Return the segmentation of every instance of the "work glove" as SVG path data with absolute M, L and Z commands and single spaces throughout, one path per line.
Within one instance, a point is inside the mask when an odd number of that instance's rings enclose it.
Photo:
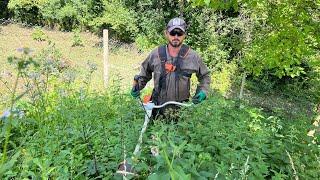
M 132 86 L 134 87 L 132 88 L 130 93 L 132 97 L 137 98 L 140 96 L 140 92 L 137 85 L 134 85 L 136 86 Z
M 200 90 L 192 99 L 192 102 L 195 104 L 197 104 L 201 102 L 206 99 L 206 95 L 204 91 Z

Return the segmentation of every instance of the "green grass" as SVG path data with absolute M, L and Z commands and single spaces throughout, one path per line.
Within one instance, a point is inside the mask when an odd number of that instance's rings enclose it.
M 72 67 L 76 67 L 81 70 L 85 70 L 87 61 L 90 61 L 97 64 L 98 69 L 94 74 L 92 82 L 94 88 L 102 90 L 103 88 L 103 50 L 101 46 L 102 38 L 92 34 L 93 33 L 80 33 L 80 36 L 83 41 L 84 46 L 79 46 L 73 47 L 73 32 L 64 32 L 42 29 L 42 30 L 48 37 L 47 41 L 37 41 L 32 38 L 32 33 L 34 32 L 34 28 L 28 28 L 19 26 L 19 25 L 10 24 L 5 26 L 0 26 L 0 72 L 13 70 L 7 62 L 7 57 L 19 55 L 18 48 L 24 47 L 28 47 L 32 49 L 34 55 L 38 54 L 42 49 L 48 46 L 48 39 L 49 40 L 55 43 L 57 49 L 61 52 L 63 59 L 70 63 Z M 113 43 L 109 45 L 109 49 L 117 49 L 110 53 L 109 59 L 110 63 L 110 77 L 118 76 L 121 81 L 121 86 L 128 89 L 132 82 L 133 76 L 139 72 L 139 66 L 141 61 L 143 61 L 147 54 L 140 54 L 134 47 L 123 49 L 125 48 L 116 48 Z
M 9 90 L 6 86 L 13 90 L 13 83 L 15 80 L 16 73 L 11 65 L 8 63 L 7 58 L 11 56 L 21 56 L 21 52 L 16 51 L 18 48 L 29 47 L 32 51 L 31 56 L 36 56 L 40 54 L 42 50 L 49 47 L 49 41 L 55 44 L 55 47 L 61 55 L 61 60 L 67 62 L 70 66 L 78 71 L 78 81 L 82 81 L 82 75 L 88 71 L 88 61 L 97 65 L 97 69 L 93 74 L 91 81 L 92 88 L 99 91 L 104 91 L 105 90 L 103 79 L 103 57 L 102 38 L 90 33 L 83 32 L 78 34 L 83 42 L 83 46 L 72 46 L 74 33 L 70 32 L 63 32 L 51 30 L 35 28 L 28 28 L 13 24 L 0 26 L 0 78 L 2 78 L 0 89 L 0 109 L 7 107 Z M 116 82 L 121 86 L 121 90 L 129 91 L 132 84 L 133 76 L 139 72 L 140 63 L 146 58 L 147 54 L 145 53 L 140 53 L 131 45 L 124 48 L 111 40 L 109 44 L 109 84 L 112 84 L 114 80 L 121 82 Z M 46 37 L 46 41 L 38 41 L 33 39 L 33 32 L 42 31 Z M 18 89 L 22 90 L 25 87 L 19 86 Z M 7 83 L 5 87 L 3 82 Z M 19 83 L 20 86 L 23 83 Z

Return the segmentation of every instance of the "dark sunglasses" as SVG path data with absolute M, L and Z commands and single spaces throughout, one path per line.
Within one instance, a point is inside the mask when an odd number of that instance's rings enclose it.
M 176 35 L 180 36 L 184 35 L 184 32 L 180 30 L 172 30 L 172 31 L 168 33 L 172 36 L 176 36 Z

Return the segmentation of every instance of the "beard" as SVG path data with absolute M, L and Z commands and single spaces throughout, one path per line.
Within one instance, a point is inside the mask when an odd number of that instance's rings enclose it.
M 173 47 L 179 47 L 182 43 L 183 42 L 177 39 L 173 39 L 175 40 L 169 41 L 169 44 Z

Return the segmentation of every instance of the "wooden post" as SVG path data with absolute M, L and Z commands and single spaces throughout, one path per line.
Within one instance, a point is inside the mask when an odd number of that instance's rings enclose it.
M 103 47 L 104 51 L 103 56 L 103 63 L 104 69 L 103 73 L 104 79 L 104 87 L 107 88 L 108 84 L 108 79 L 109 65 L 108 58 L 109 54 L 108 49 L 108 31 L 109 30 L 105 29 L 103 31 Z
M 239 95 L 239 100 L 241 101 L 243 97 L 243 95 L 244 87 L 246 78 L 246 74 L 244 71 L 242 79 L 240 92 Z
M 243 95 L 244 88 L 246 77 L 246 72 L 244 72 L 243 75 L 241 83 L 240 93 L 239 94 L 238 103 L 235 105 L 239 108 L 242 108 L 241 103 L 242 103 Z

